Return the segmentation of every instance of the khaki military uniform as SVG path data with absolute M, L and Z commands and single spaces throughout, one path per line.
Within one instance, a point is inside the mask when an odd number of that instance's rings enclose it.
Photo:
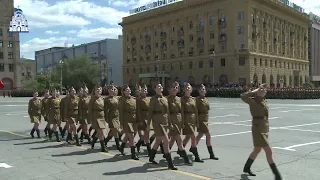
M 65 96 L 67 97 L 63 97 L 60 102 L 60 114 L 62 122 L 67 122 L 67 118 L 65 113 L 64 115 L 65 112 L 66 103 L 67 101 L 65 100 L 69 97 Z
M 61 123 L 61 115 L 60 108 L 61 98 L 52 98 L 54 97 L 50 98 L 49 105 L 49 110 L 48 119 L 50 124 L 56 124 L 60 125 Z
M 79 102 L 78 111 L 79 109 L 79 123 L 82 125 L 86 125 L 91 124 L 91 121 L 89 121 L 90 119 L 88 118 L 89 114 L 89 103 L 91 98 L 89 97 L 82 97 Z
M 181 104 L 181 98 L 177 96 L 174 96 L 170 95 L 166 98 L 168 99 L 168 103 L 170 115 L 170 120 L 172 124 L 173 128 L 169 131 L 169 136 L 173 136 L 182 135 L 183 126 L 184 126 L 183 110 Z
M 151 123 L 152 122 L 148 122 L 148 114 L 149 108 L 150 98 L 146 97 L 140 97 L 136 99 L 137 105 L 137 117 L 141 122 L 138 126 L 138 130 L 143 131 L 145 131 L 149 123 L 150 125 Z
M 133 133 L 137 132 L 137 126 L 138 120 L 136 117 L 136 101 L 135 97 L 126 97 L 124 96 L 120 98 L 119 113 L 120 124 L 122 125 L 124 133 Z
M 40 123 L 41 121 L 41 111 L 42 107 L 41 100 L 38 98 L 31 98 L 33 99 L 29 100 L 28 107 L 28 113 L 30 117 L 31 123 Z
M 186 135 L 194 135 L 196 131 L 196 127 L 199 127 L 198 114 L 197 106 L 196 103 L 196 99 L 193 97 L 183 97 L 182 99 L 181 97 L 182 110 L 183 108 L 184 125 L 183 134 Z
M 260 97 L 253 97 L 253 93 L 249 92 L 241 94 L 241 98 L 245 103 L 249 104 L 250 110 L 252 117 L 252 129 L 253 143 L 255 147 L 264 147 L 269 146 L 268 136 L 269 132 L 268 108 L 268 104 L 266 100 L 264 98 Z
M 116 97 L 107 96 L 104 100 L 104 106 L 105 120 L 108 124 L 109 128 L 114 128 L 118 129 L 120 128 L 119 111 L 119 99 L 120 98 Z
M 96 97 L 92 96 L 90 100 L 88 109 L 89 117 L 89 121 L 91 121 L 92 125 L 91 127 L 94 129 L 105 129 L 106 127 L 105 120 L 104 105 L 104 101 L 102 97 Z
M 49 109 L 49 104 L 50 98 L 48 97 L 44 97 L 41 101 L 42 106 L 41 109 L 41 114 L 44 118 L 45 121 L 48 121 L 48 117 L 47 117 Z
M 67 120 L 67 123 L 70 124 L 78 123 L 79 119 L 78 107 L 79 101 L 79 97 L 76 96 L 74 97 L 69 96 L 65 101 L 64 114 Z
M 210 104 L 207 98 L 205 97 L 200 97 L 200 96 L 196 98 L 196 104 L 198 111 L 198 115 L 199 123 L 198 132 L 201 133 L 209 133 L 208 122 L 209 116 Z
M 156 95 L 152 97 L 150 101 L 148 115 L 148 122 L 152 122 L 153 127 L 155 136 L 166 136 L 168 131 L 169 123 L 171 126 L 170 120 L 169 113 L 169 107 L 167 98 L 161 95 Z

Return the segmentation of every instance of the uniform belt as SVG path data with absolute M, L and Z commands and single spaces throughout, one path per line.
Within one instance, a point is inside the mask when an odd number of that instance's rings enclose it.
M 94 111 L 99 111 L 100 112 L 104 110 L 102 109 L 94 109 Z
M 195 114 L 195 112 L 184 112 L 184 114 Z

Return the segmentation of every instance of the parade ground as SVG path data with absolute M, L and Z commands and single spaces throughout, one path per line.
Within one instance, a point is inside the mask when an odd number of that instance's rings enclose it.
M 130 148 L 124 149 L 128 156 L 121 156 L 114 146 L 108 153 L 101 153 L 99 142 L 93 151 L 86 143 L 81 147 L 66 145 L 64 141 L 60 143 L 43 139 L 31 139 L 29 134 L 32 126 L 27 113 L 28 98 L 6 98 L 0 98 L 0 177 L 4 180 L 97 180 L 104 179 L 111 180 L 115 179 L 120 180 L 124 179 L 139 180 L 207 180 L 211 179 L 240 180 L 270 180 L 274 178 L 266 160 L 263 150 L 253 165 L 252 170 L 257 173 L 257 177 L 248 177 L 242 173 L 243 166 L 252 149 L 251 124 L 251 118 L 248 106 L 239 99 L 227 99 L 211 98 L 210 127 L 214 152 L 221 159 L 217 161 L 208 159 L 208 154 L 204 138 L 199 145 L 199 154 L 206 161 L 202 163 L 195 163 L 191 166 L 186 166 L 176 153 L 177 149 L 174 145 L 172 156 L 179 171 L 167 171 L 166 163 L 163 159 L 161 154 L 157 154 L 156 160 L 160 160 L 159 166 L 150 165 L 145 152 L 139 155 L 140 161 L 130 160 Z M 306 180 L 319 179 L 320 158 L 320 100 L 269 100 L 270 128 L 270 143 L 273 148 L 274 159 L 283 177 L 288 180 Z M 44 136 L 43 131 L 45 123 L 41 123 L 41 134 Z M 112 140 L 107 146 L 114 145 Z M 189 149 L 190 143 L 185 149 Z

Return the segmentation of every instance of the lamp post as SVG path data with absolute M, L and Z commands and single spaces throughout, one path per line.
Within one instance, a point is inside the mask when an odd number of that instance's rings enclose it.
M 62 84 L 63 80 L 62 73 L 63 64 L 64 64 L 63 60 L 61 60 L 59 61 L 60 67 L 60 91 L 62 95 Z
M 215 66 L 214 65 L 214 60 L 216 53 L 215 55 L 215 51 L 212 51 L 211 56 L 210 54 L 212 61 L 212 82 L 214 86 L 215 82 L 215 74 L 214 70 Z

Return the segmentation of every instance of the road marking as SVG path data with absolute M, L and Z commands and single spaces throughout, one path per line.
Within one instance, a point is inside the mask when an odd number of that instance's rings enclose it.
M 0 163 L 0 168 L 7 168 L 5 169 L 10 168 L 14 166 L 11 166 L 5 163 Z
M 229 114 L 228 115 L 218 116 L 213 116 L 208 118 L 218 118 L 231 117 L 237 117 L 241 115 Z
M 245 131 L 243 132 L 232 133 L 226 134 L 216 135 L 210 136 L 213 137 L 222 137 L 235 135 L 242 134 L 251 133 L 251 131 Z M 206 137 L 202 137 L 201 139 L 206 139 Z
M 11 113 L 5 115 L 9 116 L 14 116 L 27 114 L 29 113 L 25 112 L 23 113 L 15 113 L 9 114 Z
M 25 106 L 29 106 L 27 105 L 20 104 L 18 105 L 0 105 L 0 106 L 11 107 Z
M 199 179 L 206 180 L 213 180 L 215 179 L 211 178 L 196 174 L 183 171 L 179 170 L 168 170 L 170 171 L 187 176 L 192 177 Z M 147 162 L 146 162 L 139 160 L 138 161 L 134 160 L 126 160 L 134 163 L 143 165 L 144 164 L 149 164 L 149 165 L 157 168 L 158 169 L 167 169 L 166 167 L 150 164 Z M 14 132 L 2 130 L 0 130 L 0 132 L 3 132 L 18 136 L 23 137 L 28 137 L 30 136 L 19 134 Z M 105 155 L 108 156 L 113 157 L 116 156 L 110 153 L 99 152 L 99 154 Z M 91 149 L 89 148 L 84 147 L 72 146 L 79 149 L 86 150 Z M 53 142 L 59 144 L 63 144 L 65 143 Z M 41 140 L 46 140 L 48 139 L 41 138 Z
M 320 124 L 320 122 L 316 123 L 314 123 L 304 124 L 297 125 L 287 126 L 277 127 L 280 129 L 285 128 L 283 129 L 296 127 L 301 127 L 313 125 L 317 125 Z
M 209 125 L 214 125 L 216 124 L 223 125 L 221 124 L 226 125 L 234 125 L 236 123 L 250 122 L 253 120 L 245 120 L 243 121 L 238 121 L 224 122 L 217 122 L 209 123 Z M 270 117 L 269 120 L 276 119 L 282 118 L 280 117 Z
M 299 129 L 285 128 L 281 128 L 279 129 L 289 130 L 296 131 L 309 132 L 320 133 L 320 131 L 310 130 Z
M 283 113 L 290 112 L 295 112 L 306 111 L 315 110 L 313 109 L 301 109 L 299 110 L 293 110 L 279 111 L 280 112 L 285 112 Z
M 294 149 L 293 148 L 305 146 L 310 145 L 316 144 L 320 144 L 320 141 L 315 141 L 317 142 L 312 142 L 308 143 L 300 144 L 295 145 L 282 148 L 283 147 L 274 147 L 272 148 L 285 150 L 292 151 L 297 151 Z
M 248 109 L 248 107 L 223 107 L 221 108 L 213 108 L 216 109 L 222 110 L 227 109 Z

